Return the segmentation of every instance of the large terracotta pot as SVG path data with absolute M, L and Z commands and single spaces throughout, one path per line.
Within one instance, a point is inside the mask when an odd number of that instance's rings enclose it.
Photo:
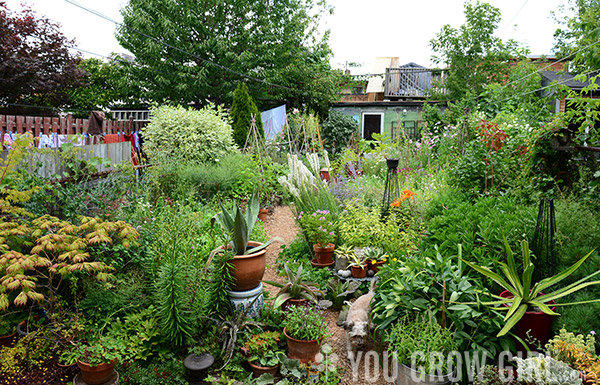
M 274 376 L 276 375 L 279 367 L 279 365 L 278 365 L 271 367 L 265 367 L 259 366 L 249 361 L 248 362 L 249 364 L 254 378 L 257 378 L 266 373 L 272 374 Z
M 323 338 L 316 340 L 307 341 L 301 340 L 296 339 L 289 336 L 285 327 L 283 331 L 287 341 L 288 350 L 287 355 L 289 359 L 297 359 L 301 362 L 305 364 L 315 361 L 315 356 L 320 352 L 320 348 Z
M 358 266 L 350 266 L 352 277 L 357 278 L 365 278 L 367 274 L 367 269 L 366 265 L 362 267 Z
M 335 244 L 329 243 L 327 247 L 321 247 L 316 244 L 313 245 L 313 251 L 314 249 L 316 259 L 319 264 L 329 264 L 333 262 L 333 255 L 335 248 Z
M 523 316 L 516 324 L 511 331 L 518 337 L 524 341 L 530 340 L 532 337 L 539 341 L 542 347 L 546 345 L 552 335 L 552 328 L 555 317 L 551 315 L 546 314 L 541 311 L 527 311 Z M 508 291 L 506 290 L 499 294 L 502 297 L 507 298 L 511 298 L 514 296 Z M 526 342 L 530 350 L 537 350 L 537 346 Z M 521 343 L 517 342 L 517 348 L 520 352 L 525 350 Z M 556 310 L 556 306 L 550 308 L 554 311 Z M 555 304 L 555 302 L 551 300 L 550 304 Z M 538 294 L 543 296 L 543 293 Z
M 266 262 L 266 249 L 261 250 L 261 251 L 247 255 L 236 255 L 231 262 L 233 266 L 232 274 L 235 279 L 234 287 L 230 288 L 234 291 L 245 291 L 256 288 L 262 279 L 264 274 Z M 263 244 L 259 242 L 249 241 L 247 246 L 250 248 Z
M 111 363 L 105 363 L 95 366 L 91 366 L 88 364 L 79 360 L 77 361 L 77 365 L 81 371 L 83 381 L 89 385 L 100 385 L 108 381 L 113 373 L 114 367 L 116 363 L 116 358 Z

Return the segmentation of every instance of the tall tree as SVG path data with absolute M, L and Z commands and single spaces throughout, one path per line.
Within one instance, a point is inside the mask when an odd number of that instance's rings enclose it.
M 469 91 L 478 96 L 487 84 L 503 81 L 510 71 L 507 61 L 517 58 L 522 58 L 526 52 L 516 41 L 512 40 L 505 42 L 493 35 L 501 18 L 501 13 L 499 9 L 489 4 L 477 1 L 473 3 L 467 2 L 463 5 L 465 9 L 466 22 L 457 29 L 445 24 L 430 44 L 435 54 L 432 58 L 436 64 L 444 64 L 448 66 L 448 70 L 444 85 L 450 92 L 450 98 L 457 99 L 461 98 Z
M 69 98 L 68 89 L 81 84 L 84 77 L 84 71 L 80 70 L 77 65 L 80 59 L 69 52 L 69 47 L 73 46 L 74 42 L 67 39 L 60 31 L 58 25 L 46 18 L 38 18 L 30 8 L 25 8 L 19 13 L 14 13 L 8 9 L 5 2 L 0 2 L 0 104 L 32 104 L 44 106 L 59 107 L 68 102 Z M 4 112 L 17 112 L 22 109 L 8 106 Z
M 600 44 L 597 43 L 600 39 L 600 0 L 571 0 L 569 6 L 561 8 L 564 12 L 561 17 L 555 13 L 555 19 L 562 24 L 562 28 L 557 29 L 555 33 L 555 50 L 560 58 L 568 58 L 571 63 L 571 70 L 577 73 L 581 73 L 600 68 Z
M 324 0 L 293 0 L 260 2 L 245 0 L 131 0 L 123 10 L 123 26 L 118 30 L 117 38 L 122 46 L 134 53 L 136 62 L 129 70 L 145 91 L 145 98 L 159 101 L 164 99 L 179 103 L 201 105 L 208 100 L 218 103 L 231 103 L 236 86 L 241 81 L 251 83 L 250 91 L 262 110 L 285 98 L 296 105 L 303 104 L 322 111 L 329 101 L 336 97 L 336 74 L 329 66 L 330 51 L 326 36 L 319 37 L 317 29 L 321 14 L 329 9 Z

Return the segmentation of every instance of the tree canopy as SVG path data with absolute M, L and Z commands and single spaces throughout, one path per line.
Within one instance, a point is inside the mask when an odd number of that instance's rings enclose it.
M 241 81 L 248 81 L 250 93 L 262 109 L 268 108 L 285 98 L 293 105 L 305 104 L 310 108 L 325 112 L 329 102 L 336 97 L 336 72 L 332 71 L 329 64 L 331 53 L 326 36 L 319 36 L 316 30 L 321 14 L 329 10 L 324 0 L 295 0 L 259 2 L 244 0 L 131 0 L 122 11 L 123 23 L 117 34 L 120 44 L 135 55 L 135 63 L 129 69 L 148 99 L 158 101 L 167 100 L 182 104 L 202 105 L 209 101 L 217 103 L 231 103 L 236 86 Z
M 456 99 L 462 98 L 467 92 L 472 92 L 478 96 L 487 84 L 502 81 L 508 74 L 511 68 L 506 64 L 510 60 L 523 57 L 526 52 L 516 41 L 512 40 L 505 42 L 493 35 L 501 18 L 501 13 L 499 9 L 489 4 L 477 1 L 474 3 L 466 2 L 464 6 L 465 10 L 466 22 L 457 29 L 445 24 L 430 44 L 435 54 L 431 59 L 437 64 L 445 64 L 449 67 L 443 87 L 449 90 L 451 98 Z
M 73 46 L 74 42 L 67 39 L 59 30 L 59 26 L 46 18 L 38 18 L 30 8 L 24 8 L 19 14 L 8 9 L 5 2 L 0 2 L 0 102 L 4 104 L 28 104 L 53 107 L 60 107 L 69 101 L 68 88 L 80 86 L 86 73 L 77 67 L 80 59 L 69 52 L 69 48 Z M 23 108 L 9 105 L 3 112 L 12 112 L 23 111 Z
M 600 68 L 600 44 L 596 44 L 600 39 L 600 0 L 572 0 L 568 8 L 568 12 L 562 18 L 556 17 L 563 27 L 558 29 L 555 33 L 555 49 L 559 58 L 567 58 L 571 61 L 572 72 L 581 73 Z

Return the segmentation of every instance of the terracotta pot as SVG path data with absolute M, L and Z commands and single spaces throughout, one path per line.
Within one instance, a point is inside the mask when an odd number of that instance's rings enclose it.
M 369 269 L 376 273 L 378 272 L 380 268 L 385 262 L 383 261 L 378 261 L 375 263 L 368 261 L 367 264 Z
M 284 312 L 287 312 L 290 307 L 293 306 L 297 306 L 310 307 L 312 303 L 308 300 L 303 298 L 298 299 L 290 298 L 283 303 L 281 307 Z
M 111 363 L 105 363 L 95 366 L 91 366 L 88 364 L 79 360 L 77 361 L 77 365 L 81 371 L 83 381 L 89 385 L 100 385 L 108 381 L 112 374 L 116 363 L 116 358 Z
M 320 352 L 320 348 L 323 338 L 317 340 L 313 340 L 309 341 L 299 340 L 291 337 L 287 334 L 287 330 L 285 327 L 283 331 L 287 341 L 288 350 L 287 355 L 289 359 L 297 359 L 304 364 L 315 361 L 315 356 Z
M 249 364 L 254 378 L 260 377 L 263 374 L 268 373 L 273 375 L 274 376 L 276 375 L 279 367 L 279 364 L 275 366 L 271 367 L 264 367 L 256 365 L 252 362 L 248 361 Z
M 13 342 L 15 341 L 17 332 L 16 331 L 12 333 L 7 335 L 0 336 L 0 347 L 5 346 L 12 346 Z
M 332 261 L 328 263 L 320 263 L 317 259 L 313 259 L 311 260 L 311 264 L 313 267 L 320 268 L 324 268 L 328 267 L 333 266 L 335 262 L 333 261 Z
M 368 270 L 366 265 L 362 266 L 364 267 L 356 266 L 350 266 L 352 277 L 357 278 L 365 278 Z
M 268 209 L 266 209 L 262 208 L 264 209 L 259 209 L 258 219 L 259 218 L 263 223 L 267 219 L 268 211 Z
M 328 264 L 333 262 L 333 255 L 335 248 L 335 244 L 329 243 L 327 247 L 321 247 L 316 244 L 313 245 L 313 251 L 314 249 L 316 259 L 319 264 Z
M 539 341 L 542 347 L 546 345 L 552 335 L 552 328 L 555 317 L 551 315 L 546 314 L 541 311 L 527 311 L 519 321 L 515 325 L 511 331 L 518 337 L 524 341 L 526 341 L 532 337 Z M 514 296 L 508 291 L 506 290 L 499 294 L 502 297 L 507 298 L 511 298 Z M 526 351 L 520 342 L 516 341 L 517 349 L 519 351 Z M 526 342 L 530 350 L 537 350 L 537 347 L 530 343 Z M 550 308 L 555 312 L 556 306 Z M 556 304 L 552 300 L 549 304 Z M 540 297 L 544 293 L 539 293 Z
M 235 280 L 235 283 L 231 290 L 236 291 L 246 291 L 257 287 L 262 279 L 264 274 L 266 262 L 266 249 L 261 250 L 261 251 L 247 255 L 236 255 L 231 262 L 233 266 L 232 272 L 231 272 Z M 259 242 L 249 241 L 247 246 L 250 248 L 263 244 Z

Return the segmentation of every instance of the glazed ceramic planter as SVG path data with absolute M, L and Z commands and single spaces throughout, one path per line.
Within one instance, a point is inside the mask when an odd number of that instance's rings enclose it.
M 318 264 L 325 265 L 333 263 L 333 255 L 335 248 L 335 244 L 329 243 L 327 247 L 321 247 L 317 244 L 312 245 L 314 250 L 316 259 Z
M 533 337 L 541 343 L 541 346 L 545 346 L 552 335 L 552 328 L 555 317 L 551 315 L 546 314 L 541 311 L 527 311 L 519 321 L 515 325 L 511 331 L 522 340 L 526 342 L 530 350 L 537 350 L 536 346 L 527 342 L 529 340 Z M 512 298 L 513 296 L 507 289 L 499 295 L 504 298 Z M 517 342 L 517 350 L 524 351 L 521 343 Z M 556 303 L 553 301 L 548 303 L 550 306 Z M 553 306 L 551 310 L 555 311 L 557 306 Z M 543 296 L 543 293 L 538 294 Z
M 233 310 L 236 313 L 246 311 L 246 316 L 253 319 L 260 317 L 260 313 L 264 305 L 263 286 L 261 282 L 257 287 L 246 291 L 238 291 L 226 290 Z
M 289 359 L 297 359 L 301 362 L 305 364 L 315 361 L 315 357 L 320 351 L 321 343 L 323 339 L 307 341 L 301 340 L 296 339 L 289 336 L 285 327 L 283 331 L 287 341 L 288 350 L 287 355 Z
M 96 366 L 92 366 L 86 363 L 79 360 L 77 361 L 77 365 L 81 371 L 82 378 L 85 383 L 89 385 L 99 385 L 103 384 L 109 380 L 113 373 L 115 364 L 116 364 L 116 358 L 112 362 L 100 364 Z

